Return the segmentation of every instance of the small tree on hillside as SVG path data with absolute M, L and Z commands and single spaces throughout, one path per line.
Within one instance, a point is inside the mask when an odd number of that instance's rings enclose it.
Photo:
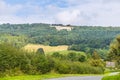
M 116 61 L 120 68 L 120 35 L 118 36 L 117 36 L 115 40 L 111 43 L 109 52 L 108 56 L 108 60 L 113 61 L 113 60 Z
M 100 56 L 99 55 L 96 51 L 94 51 L 92 57 L 91 61 L 91 65 L 97 67 L 104 67 L 104 65 L 103 61 L 102 61 Z
M 41 53 L 39 54 L 45 55 L 43 48 L 39 48 L 36 53 Z
M 83 62 L 87 61 L 86 60 L 86 56 L 85 55 L 81 55 L 78 59 L 78 61 Z
M 72 61 L 76 61 L 77 57 L 77 54 L 75 52 L 71 52 L 67 54 L 67 58 Z
M 99 54 L 98 54 L 95 50 L 92 55 L 92 57 L 94 60 L 101 59 Z

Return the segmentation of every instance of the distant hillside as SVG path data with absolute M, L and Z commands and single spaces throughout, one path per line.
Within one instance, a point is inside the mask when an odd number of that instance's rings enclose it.
M 18 42 L 19 40 L 21 46 L 24 46 L 22 45 L 21 45 L 22 41 L 24 44 L 32 43 L 30 44 L 40 44 L 53 46 L 64 45 L 68 45 L 70 50 L 74 50 L 81 51 L 90 52 L 95 49 L 108 49 L 108 47 L 110 43 L 116 36 L 120 34 L 120 27 L 106 27 L 84 26 L 71 26 L 74 28 L 70 31 L 64 30 L 64 29 L 59 31 L 54 27 L 50 27 L 50 24 L 37 23 L 33 24 L 4 24 L 0 25 L 0 35 L 5 35 L 14 36 L 14 45 L 20 44 Z M 9 37 L 4 39 L 2 38 L 0 38 L 0 42 L 7 42 L 9 41 Z M 15 39 L 15 38 L 17 38 L 16 42 Z M 12 38 L 11 41 L 9 42 L 12 42 Z M 22 36 L 24 37 L 21 37 Z M 22 39 L 23 38 L 25 39 Z

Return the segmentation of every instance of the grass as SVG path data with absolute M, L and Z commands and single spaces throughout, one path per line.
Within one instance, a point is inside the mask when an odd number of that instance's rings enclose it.
M 109 74 L 115 72 L 120 72 L 120 69 L 114 69 L 106 68 L 105 70 L 105 74 Z
M 58 52 L 61 54 L 67 54 L 72 52 L 75 53 L 80 53 L 81 55 L 85 55 L 85 53 L 80 51 L 67 50 L 62 50 L 64 51 L 55 51 Z M 46 54 L 51 54 L 55 52 L 53 52 L 49 52 Z
M 120 74 L 116 75 L 108 76 L 103 77 L 103 79 L 101 80 L 120 80 Z
M 79 74 L 46 74 L 44 75 L 28 75 L 20 76 L 8 77 L 0 78 L 0 80 L 42 80 L 52 78 L 64 77 L 71 76 L 88 76 L 88 74 L 81 74 L 83 75 Z M 89 77 L 91 75 L 92 76 L 96 76 L 98 75 L 90 74 Z
M 38 48 L 43 48 L 45 53 L 51 52 L 62 51 L 69 49 L 67 48 L 69 47 L 65 45 L 59 46 L 48 46 L 36 44 L 29 44 L 25 46 L 24 49 L 28 51 L 29 51 L 33 52 L 32 51 L 36 52 Z
M 8 77 L 0 78 L 0 80 L 41 80 L 51 78 L 63 77 L 63 75 L 57 74 L 48 74 L 50 75 L 47 74 L 45 75 L 28 75 L 18 76 Z

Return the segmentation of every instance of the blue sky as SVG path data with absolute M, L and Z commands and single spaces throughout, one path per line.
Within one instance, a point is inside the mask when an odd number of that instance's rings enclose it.
M 120 0 L 0 0 L 0 23 L 14 23 L 12 24 L 21 23 L 52 23 L 67 24 L 80 25 L 84 25 L 109 26 L 120 26 Z

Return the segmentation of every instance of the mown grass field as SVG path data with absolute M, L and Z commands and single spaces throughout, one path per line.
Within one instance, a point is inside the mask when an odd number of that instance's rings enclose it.
M 64 45 L 60 46 L 48 46 L 36 44 L 29 44 L 25 46 L 24 49 L 28 51 L 29 51 L 33 52 L 31 51 L 36 52 L 38 48 L 43 48 L 45 53 L 52 52 L 63 51 L 68 49 L 68 46 Z
M 73 53 L 71 52 L 76 53 L 80 53 L 82 55 L 86 54 L 83 52 L 78 51 L 68 50 L 68 46 L 64 45 L 60 46 L 48 46 L 35 44 L 29 44 L 24 47 L 22 48 L 28 51 L 29 52 L 36 52 L 38 48 L 43 48 L 46 55 L 47 54 L 51 54 L 55 52 L 59 52 L 60 54 L 64 54 Z

